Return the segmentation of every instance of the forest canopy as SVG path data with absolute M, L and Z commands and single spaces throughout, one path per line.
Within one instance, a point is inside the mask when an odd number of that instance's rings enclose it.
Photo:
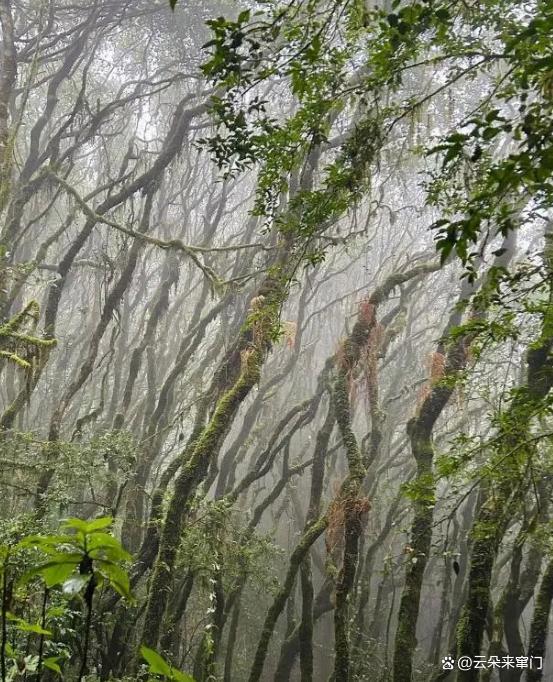
M 548 624 L 553 592 L 553 354 L 553 6 L 549 0 L 301 0 L 252 2 L 163 0 L 0 0 L 0 681 L 218 681 L 519 682 L 553 679 L 553 635 Z

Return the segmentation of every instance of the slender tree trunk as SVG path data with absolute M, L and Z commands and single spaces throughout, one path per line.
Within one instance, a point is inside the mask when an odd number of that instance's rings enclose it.
M 300 541 L 292 553 L 287 574 L 283 584 L 276 596 L 267 614 L 263 627 L 248 680 L 250 682 L 257 682 L 261 679 L 270 641 L 273 635 L 276 623 L 293 589 L 297 573 L 304 558 L 314 543 L 323 533 L 327 525 L 327 519 L 326 514 L 312 524 L 304 533 Z
M 447 322 L 433 358 L 428 393 L 420 407 L 418 415 L 410 420 L 407 427 L 412 453 L 417 466 L 417 489 L 414 504 L 414 516 L 411 531 L 405 583 L 400 603 L 394 649 L 393 682 L 411 682 L 414 656 L 417 648 L 416 633 L 423 576 L 430 554 L 435 491 L 433 479 L 433 446 L 432 442 L 434 426 L 453 394 L 456 379 L 467 363 L 467 352 L 473 338 L 469 333 L 452 341 L 448 340 L 450 332 L 462 322 L 463 310 L 456 308 Z M 503 240 L 503 249 L 494 261 L 494 265 L 505 265 L 512 256 L 514 249 L 514 237 L 510 235 Z M 477 285 L 465 280 L 461 288 L 459 304 L 467 301 Z M 476 317 L 483 317 L 485 310 L 472 310 Z
M 553 597 L 553 560 L 547 564 L 537 597 L 530 629 L 528 657 L 540 657 L 543 663 L 545 659 L 546 651 L 546 646 L 549 630 L 549 619 Z M 528 671 L 527 678 L 528 682 L 536 682 L 542 679 L 544 671 L 533 668 Z
M 527 383 L 519 389 L 502 421 L 503 426 L 498 435 L 496 447 L 499 454 L 513 469 L 488 496 L 477 515 L 473 528 L 475 537 L 473 547 L 469 574 L 467 599 L 457 629 L 457 656 L 468 656 L 474 659 L 481 651 L 483 638 L 490 601 L 490 591 L 493 565 L 502 539 L 517 502 L 517 476 L 524 475 L 524 463 L 532 454 L 535 447 L 529 440 L 529 427 L 528 416 L 539 407 L 553 385 L 553 359 L 550 354 L 553 343 L 552 325 L 553 315 L 553 280 L 551 284 L 549 306 L 545 312 L 540 336 L 532 345 L 527 354 Z M 545 259 L 548 272 L 553 272 L 553 232 L 548 225 L 545 235 Z M 478 670 L 458 671 L 457 679 L 463 682 L 475 682 L 478 676 Z M 517 474 L 518 461 L 522 461 L 522 473 Z

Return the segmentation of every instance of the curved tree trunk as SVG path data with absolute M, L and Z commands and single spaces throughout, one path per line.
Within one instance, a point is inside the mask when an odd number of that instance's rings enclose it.
M 495 487 L 492 494 L 488 490 L 488 496 L 477 515 L 473 527 L 475 536 L 470 564 L 467 599 L 457 627 L 457 656 L 469 656 L 474 659 L 481 651 L 490 601 L 490 590 L 493 566 L 510 517 L 517 505 L 517 481 L 516 470 L 518 458 L 530 455 L 536 445 L 529 440 L 529 425 L 528 416 L 548 394 L 553 385 L 553 359 L 550 352 L 553 347 L 553 336 L 551 322 L 553 318 L 553 282 L 550 287 L 550 303 L 544 314 L 542 329 L 539 337 L 527 352 L 527 382 L 516 394 L 502 422 L 504 426 L 498 435 L 496 448 L 500 456 L 510 458 L 509 462 L 515 469 L 514 474 L 503 478 L 501 484 Z M 548 272 L 553 272 L 553 232 L 549 225 L 545 234 L 545 259 Z M 478 670 L 458 671 L 457 679 L 464 682 L 475 682 L 478 676 Z

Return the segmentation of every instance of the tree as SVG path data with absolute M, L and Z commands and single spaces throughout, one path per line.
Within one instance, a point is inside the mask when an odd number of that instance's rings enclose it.
M 551 11 L 547 2 L 366 2 L 307 0 L 257 5 L 99 0 L 94 3 L 0 1 L 0 307 L 0 438 L 0 534 L 3 538 L 2 677 L 24 670 L 28 679 L 186 679 L 278 679 L 394 680 L 443 679 L 442 656 L 547 656 L 547 614 L 550 608 L 550 410 Z M 88 540 L 102 538 L 112 555 L 91 555 Z M 456 671 L 458 679 L 475 679 L 476 671 Z

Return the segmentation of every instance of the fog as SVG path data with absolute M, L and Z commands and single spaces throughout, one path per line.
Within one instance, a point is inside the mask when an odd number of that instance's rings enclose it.
M 0 104 L 1 234 L 0 538 L 5 548 L 4 585 L 2 679 L 57 680 L 59 665 L 66 680 L 146 680 L 143 644 L 177 669 L 199 680 L 395 680 L 449 680 L 441 659 L 463 652 L 461 626 L 472 608 L 480 621 L 483 656 L 531 656 L 529 633 L 544 572 L 550 571 L 550 409 L 521 420 L 519 387 L 533 384 L 529 351 L 540 337 L 544 224 L 526 199 L 516 206 L 520 229 L 501 234 L 491 229 L 477 245 L 471 278 L 460 259 L 437 252 L 435 223 L 443 215 L 427 189 L 441 162 L 425 152 L 458 124 L 508 71 L 502 62 L 465 80 L 428 56 L 380 94 L 378 107 L 389 107 L 389 121 L 375 136 L 363 117 L 375 103 L 343 99 L 339 107 L 313 114 L 325 132 L 308 140 L 302 130 L 271 157 L 263 143 L 238 156 L 239 124 L 225 137 L 213 105 L 225 99 L 225 84 L 206 70 L 213 33 L 207 22 L 223 15 L 234 21 L 245 5 L 156 1 L 0 0 Z M 108 531 L 128 553 L 113 560 L 128 578 L 109 573 L 69 589 L 61 579 L 43 588 L 26 575 L 37 563 L 33 540 L 18 555 L 21 538 L 57 534 L 65 519 L 100 519 L 113 518 Z M 296 97 L 281 73 L 267 73 L 244 88 L 255 126 L 257 96 L 266 101 L 261 112 L 283 130 L 309 98 Z M 362 179 L 344 204 L 344 183 L 327 208 L 335 165 L 350 157 L 352 137 L 364 148 Z M 488 597 L 476 602 L 480 545 L 497 506 L 507 517 L 486 536 L 491 557 Z M 530 452 L 509 490 L 495 475 L 507 472 L 505 451 Z M 486 288 L 496 272 L 511 270 L 527 277 L 520 289 L 499 284 L 496 295 Z M 352 50 L 342 74 L 347 88 L 365 75 L 362 54 Z M 482 679 L 525 680 L 523 668 L 482 672 Z M 22 634 L 12 616 L 47 629 Z M 154 666 L 148 679 L 182 679 Z M 467 166 L 459 184 L 477 182 L 478 171 Z M 449 203 L 453 217 L 463 211 L 453 190 Z M 494 153 L 507 154 L 513 139 L 498 143 Z M 81 576 L 93 575 L 79 559 L 73 566 Z M 261 58 L 282 49 L 281 35 Z M 547 660 L 543 679 L 553 679 L 553 669 Z M 323 38 L 340 46 L 340 34 Z

